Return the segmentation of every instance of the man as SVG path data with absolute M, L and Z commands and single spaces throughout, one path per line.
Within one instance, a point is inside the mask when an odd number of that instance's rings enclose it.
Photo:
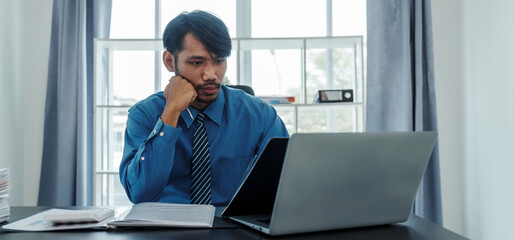
M 152 201 L 178 203 L 211 204 L 218 206 L 226 206 L 233 196 L 247 171 L 271 137 L 288 137 L 286 128 L 274 109 L 266 103 L 243 92 L 221 85 L 227 66 L 226 58 L 231 54 L 231 40 L 226 26 L 221 20 L 211 14 L 201 11 L 194 11 L 190 13 L 184 12 L 169 22 L 163 34 L 163 42 L 166 49 L 163 54 L 163 63 L 168 70 L 175 73 L 163 92 L 159 92 L 136 104 L 129 111 L 125 136 L 124 154 L 120 167 L 120 179 L 130 200 L 135 203 Z

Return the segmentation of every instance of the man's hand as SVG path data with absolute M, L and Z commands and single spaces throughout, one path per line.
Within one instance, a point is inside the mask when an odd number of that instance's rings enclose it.
M 180 76 L 173 76 L 170 80 L 167 86 L 166 86 L 163 94 L 166 99 L 166 103 L 165 108 L 161 116 L 161 120 L 166 124 L 176 127 L 180 113 L 186 109 L 196 98 L 197 94 L 192 84 L 186 79 Z

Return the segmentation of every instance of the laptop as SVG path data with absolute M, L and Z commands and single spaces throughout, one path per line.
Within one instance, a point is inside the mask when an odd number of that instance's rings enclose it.
M 407 221 L 418 189 L 436 141 L 437 133 L 433 132 L 367 132 L 365 133 L 305 133 L 293 134 L 290 139 L 271 139 L 255 163 L 222 215 L 223 216 L 272 236 L 290 234 L 388 224 Z M 276 155 L 270 153 L 276 150 Z

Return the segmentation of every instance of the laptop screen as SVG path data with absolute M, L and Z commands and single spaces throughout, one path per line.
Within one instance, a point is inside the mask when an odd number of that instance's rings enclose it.
M 222 216 L 234 216 L 256 214 L 271 214 L 273 207 L 281 172 L 287 146 L 288 138 L 271 138 L 265 148 L 259 156 L 250 172 L 247 176 L 224 212 Z

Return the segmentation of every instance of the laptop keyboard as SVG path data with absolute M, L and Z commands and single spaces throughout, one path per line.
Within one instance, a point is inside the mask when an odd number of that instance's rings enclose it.
M 269 225 L 270 223 L 270 219 L 257 219 L 256 221 L 264 223 Z

